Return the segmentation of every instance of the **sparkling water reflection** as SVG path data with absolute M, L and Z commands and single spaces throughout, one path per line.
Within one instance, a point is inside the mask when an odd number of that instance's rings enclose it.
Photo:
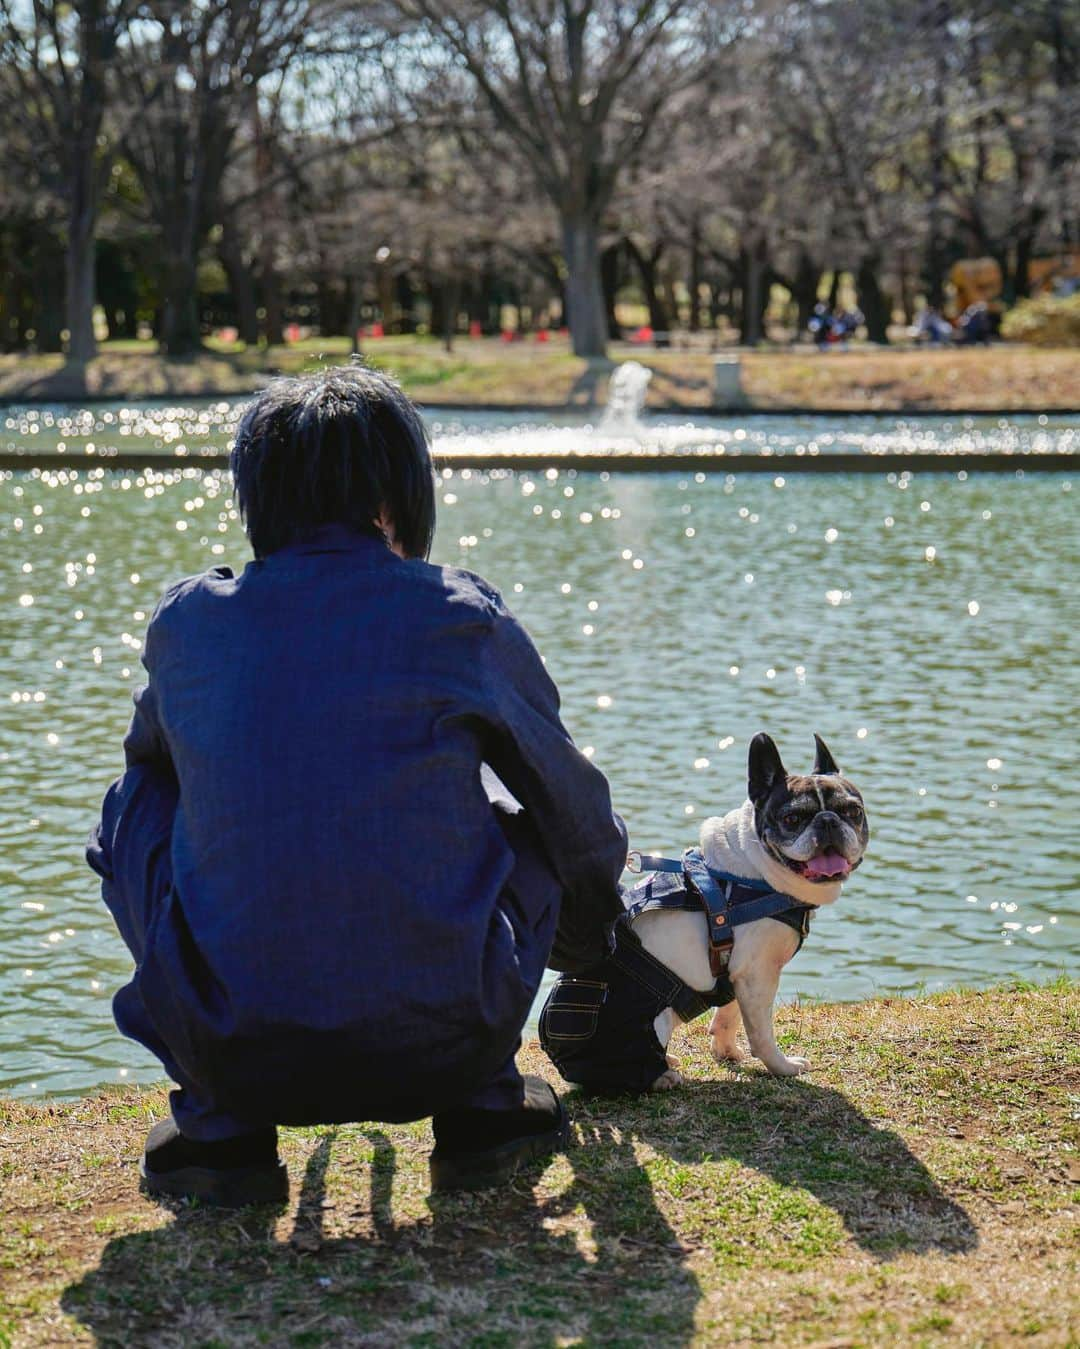
M 904 420 L 889 416 L 850 418 L 780 414 L 742 418 L 650 413 L 641 425 L 634 420 L 635 392 L 630 379 L 625 400 L 583 424 L 584 413 L 460 412 L 435 408 L 429 417 L 436 452 L 445 456 L 487 454 L 624 455 L 675 452 L 715 455 L 782 454 L 821 456 L 843 452 L 868 454 L 937 453 L 991 453 L 1023 455 L 1076 452 L 1080 447 L 1080 433 L 1073 418 L 1056 414 L 1002 418 L 989 416 Z M 91 409 L 72 406 L 13 406 L 0 412 L 0 452 L 56 452 L 84 461 L 87 455 L 148 452 L 189 458 L 227 450 L 247 401 L 201 400 L 182 405 L 152 400 L 135 405 L 96 404 Z
M 1075 972 L 1079 961 L 1071 726 L 1076 720 L 1080 619 L 1075 580 L 1080 548 L 1068 475 L 854 475 L 788 479 L 733 474 L 481 473 L 467 470 L 442 477 L 437 559 L 473 567 L 500 586 L 533 632 L 562 690 L 567 725 L 609 776 L 636 846 L 675 850 L 694 840 L 701 819 L 742 799 L 747 739 L 767 727 L 794 768 L 808 766 L 817 729 L 866 793 L 875 834 L 866 863 L 785 976 L 783 994 L 837 998 Z M 2 738 L 0 742 L 0 1087 L 24 1094 L 81 1092 L 104 1081 L 156 1079 L 155 1062 L 114 1032 L 108 1000 L 131 966 L 81 859 L 81 843 L 118 761 L 146 620 L 166 582 L 221 561 L 240 568 L 248 555 L 223 476 L 191 466 L 145 473 L 61 470 L 0 476 Z

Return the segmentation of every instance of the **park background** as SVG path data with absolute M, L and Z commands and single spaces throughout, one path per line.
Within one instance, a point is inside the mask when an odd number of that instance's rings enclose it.
M 298 356 L 366 348 L 378 359 L 385 337 L 459 339 L 569 336 L 556 354 L 531 353 L 554 387 L 526 378 L 517 401 L 561 401 L 573 356 L 593 359 L 624 338 L 687 351 L 687 398 L 668 388 L 667 401 L 703 402 L 692 355 L 726 343 L 782 345 L 805 335 L 816 304 L 862 314 L 858 333 L 876 345 L 907 336 L 926 306 L 955 317 L 982 301 L 1008 337 L 1055 347 L 1079 340 L 1080 204 L 1077 5 L 1071 0 L 935 0 L 792 4 L 769 0 L 658 0 L 640 4 L 505 4 L 458 0 L 262 0 L 257 4 L 100 0 L 70 4 L 0 2 L 0 354 L 0 390 L 208 391 L 229 369 L 295 367 Z M 420 342 L 391 345 L 386 362 L 433 396 L 471 360 L 441 361 Z M 511 402 L 523 362 L 459 380 L 461 395 Z M 225 359 L 169 378 L 115 358 L 156 351 L 198 363 L 209 349 Z M 1048 361 L 1044 402 L 1075 405 L 1074 366 Z M 801 387 L 780 389 L 789 404 L 816 397 L 804 372 Z M 69 367 L 62 385 L 38 383 L 63 354 Z M 1014 405 L 1008 387 L 1042 366 L 997 381 L 1000 405 Z M 976 406 L 994 406 L 969 362 Z
M 0 1094 L 0 1339 L 0 1343 L 209 1344 L 1065 1344 L 1076 1338 L 1078 890 L 1072 724 L 1080 694 L 1080 539 L 1072 496 L 1080 403 L 1080 5 L 1071 0 L 814 0 L 263 0 L 0 0 Z M 692 842 L 704 816 L 741 800 L 749 736 L 770 729 L 793 770 L 808 767 L 817 730 L 866 794 L 874 834 L 866 862 L 783 978 L 782 1044 L 813 1059 L 814 1073 L 792 1084 L 711 1064 L 699 1026 L 677 1040 L 688 1087 L 662 1100 L 590 1103 L 573 1096 L 574 1146 L 503 1195 L 429 1203 L 426 1125 L 284 1131 L 282 1148 L 300 1192 L 284 1215 L 157 1210 L 137 1197 L 135 1167 L 148 1122 L 166 1109 L 155 1060 L 115 1032 L 109 998 L 132 968 L 80 853 L 105 785 L 117 771 L 148 614 L 176 576 L 249 557 L 223 464 L 246 397 L 276 374 L 356 359 L 394 372 L 423 407 L 439 469 L 436 561 L 476 568 L 498 585 L 538 640 L 577 742 L 607 774 L 636 845 L 674 852 Z

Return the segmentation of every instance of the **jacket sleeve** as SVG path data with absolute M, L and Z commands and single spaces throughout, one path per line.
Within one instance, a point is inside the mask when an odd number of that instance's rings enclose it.
M 139 764 L 155 764 L 172 766 L 171 756 L 161 728 L 157 710 L 156 693 L 152 679 L 149 685 L 133 691 L 134 712 L 124 739 L 125 766 L 129 768 Z
M 603 774 L 577 749 L 560 720 L 558 692 L 528 634 L 501 603 L 490 635 L 486 673 L 489 698 L 495 709 L 496 731 L 487 752 L 491 766 L 528 813 L 565 893 L 558 946 L 580 946 L 580 960 L 565 957 L 557 967 L 562 968 L 600 958 L 604 951 L 603 928 L 623 910 L 619 882 L 627 856 L 626 826 L 612 808 L 609 786 Z
M 130 768 L 138 764 L 147 764 L 172 767 L 172 759 L 160 720 L 153 668 L 159 637 L 157 626 L 160 614 L 171 592 L 167 593 L 155 610 L 147 627 L 145 648 L 141 658 L 148 675 L 149 684 L 133 691 L 134 712 L 123 743 L 126 767 Z

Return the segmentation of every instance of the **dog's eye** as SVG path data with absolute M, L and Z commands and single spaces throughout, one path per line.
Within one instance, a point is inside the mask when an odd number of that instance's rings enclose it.
M 798 811 L 787 811 L 782 814 L 780 818 L 781 824 L 786 828 L 793 829 L 801 825 L 804 819 L 803 813 Z
M 863 812 L 861 807 L 854 803 L 847 803 L 841 807 L 841 814 L 847 818 L 857 822 L 862 816 Z

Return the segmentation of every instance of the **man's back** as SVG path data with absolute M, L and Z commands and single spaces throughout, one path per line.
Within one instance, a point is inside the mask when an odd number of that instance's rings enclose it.
M 316 1029 L 367 1026 L 372 1036 L 431 1034 L 432 1024 L 475 1030 L 486 1018 L 486 968 L 497 901 L 514 863 L 479 779 L 485 741 L 498 735 L 498 712 L 490 695 L 489 641 L 499 617 L 491 592 L 467 574 L 398 558 L 376 540 L 331 528 L 302 546 L 280 551 L 234 578 L 223 568 L 171 589 L 150 627 L 146 654 L 157 722 L 181 787 L 171 855 L 176 900 L 212 983 L 225 990 L 230 1033 L 244 1033 L 269 1019 Z M 435 965 L 460 972 L 454 986 L 429 976 Z M 386 969 L 394 971 L 395 998 L 386 997 Z M 185 993 L 205 1004 L 206 986 Z

